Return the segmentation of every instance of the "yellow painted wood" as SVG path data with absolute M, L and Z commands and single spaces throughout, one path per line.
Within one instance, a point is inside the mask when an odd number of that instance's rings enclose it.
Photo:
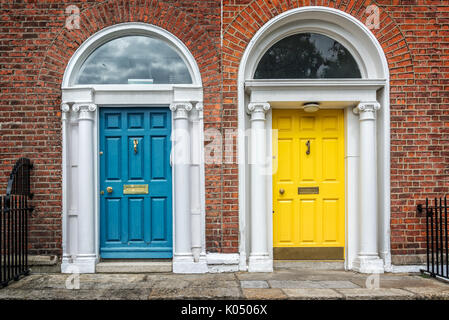
M 278 168 L 273 175 L 273 221 L 274 247 L 345 247 L 345 189 L 344 154 L 344 123 L 343 110 L 323 110 L 313 113 L 307 113 L 302 110 L 273 109 L 273 168 Z M 298 187 L 319 187 L 319 194 L 298 194 Z M 310 154 L 306 154 L 308 148 L 306 144 L 310 140 Z M 279 192 L 282 188 L 284 193 Z

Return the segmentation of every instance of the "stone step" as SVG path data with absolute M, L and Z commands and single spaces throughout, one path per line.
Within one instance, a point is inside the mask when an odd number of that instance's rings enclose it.
M 305 269 L 312 270 L 344 270 L 344 261 L 328 261 L 306 260 L 274 260 L 273 264 L 274 270 L 285 269 L 296 269 L 301 270 Z
M 59 273 L 61 270 L 61 265 L 59 261 L 57 256 L 43 255 L 28 255 L 28 264 L 30 268 L 31 273 Z
M 146 261 L 136 262 L 132 261 L 116 262 L 108 262 L 101 262 L 96 265 L 96 272 L 99 273 L 168 273 L 172 272 L 172 261 Z

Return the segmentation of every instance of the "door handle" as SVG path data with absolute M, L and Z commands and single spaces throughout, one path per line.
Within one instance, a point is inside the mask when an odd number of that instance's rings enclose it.
M 138 140 L 136 139 L 135 138 L 133 142 L 134 146 L 134 153 L 137 153 Z
M 279 192 L 282 196 L 285 192 L 286 191 L 282 188 L 281 189 L 280 187 Z
M 306 155 L 309 155 L 310 153 L 310 141 L 309 139 L 306 143 L 307 148 L 306 153 Z
M 112 193 L 113 192 L 113 188 L 109 186 L 110 187 L 106 187 L 108 188 L 106 189 L 108 193 Z

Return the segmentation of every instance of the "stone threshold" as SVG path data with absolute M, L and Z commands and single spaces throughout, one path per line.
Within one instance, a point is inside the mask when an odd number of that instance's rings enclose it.
M 96 272 L 99 273 L 172 273 L 172 261 L 100 261 L 96 266 Z
M 339 261 L 331 260 L 274 260 L 273 263 L 274 270 L 285 269 L 308 270 L 343 270 L 345 269 L 343 260 Z

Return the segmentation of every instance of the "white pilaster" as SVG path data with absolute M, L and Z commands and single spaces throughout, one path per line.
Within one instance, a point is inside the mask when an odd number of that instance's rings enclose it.
M 251 115 L 250 168 L 251 166 L 251 225 L 250 229 L 251 235 L 251 246 L 248 264 L 248 272 L 273 272 L 273 262 L 268 252 L 268 240 L 266 196 L 266 181 L 267 167 L 266 163 L 267 159 L 266 148 L 266 119 L 265 114 L 270 108 L 269 103 L 250 103 L 248 106 L 248 111 Z
M 360 120 L 360 132 L 359 136 L 360 150 L 359 181 L 360 191 L 360 205 L 359 210 L 360 236 L 359 253 L 353 264 L 355 270 L 362 273 L 384 273 L 384 267 L 383 260 L 379 258 L 378 246 L 377 191 L 377 174 L 375 120 L 375 113 L 380 107 L 379 102 L 361 102 L 353 111 L 359 114 Z
M 201 195 L 200 191 L 201 187 L 201 174 L 200 170 L 201 160 L 201 139 L 200 114 L 203 109 L 203 104 L 199 101 L 195 106 L 190 113 L 191 129 L 190 139 L 191 143 L 191 164 L 190 171 L 191 175 L 190 180 L 190 188 L 191 226 L 192 252 L 196 269 L 200 272 L 207 272 L 208 270 L 206 256 L 202 249 L 202 238 L 203 236 L 201 218 L 202 218 L 201 211 Z
M 197 273 L 192 252 L 190 198 L 190 190 L 186 189 L 186 185 L 190 184 L 190 164 L 191 160 L 189 120 L 189 113 L 192 109 L 192 104 L 188 102 L 178 102 L 170 104 L 170 109 L 173 113 L 173 129 L 172 133 L 173 145 L 174 185 L 174 213 L 175 225 L 174 229 L 175 237 L 173 263 L 173 273 Z
M 78 209 L 79 213 L 78 224 L 79 228 L 78 241 L 78 251 L 74 263 L 79 269 L 79 273 L 94 273 L 96 261 L 95 234 L 95 196 L 94 187 L 95 183 L 94 176 L 94 146 L 93 125 L 95 113 L 97 105 L 90 103 L 73 104 L 73 112 L 79 112 L 78 122 L 79 130 L 78 155 L 79 159 L 78 176 Z
M 62 136 L 62 194 L 65 195 L 67 194 L 67 169 L 68 171 L 67 163 L 68 157 L 67 142 L 68 120 L 70 116 L 70 105 L 66 103 L 62 103 L 61 106 Z M 70 251 L 69 244 L 67 240 L 68 230 L 68 214 L 67 197 L 63 197 L 62 202 L 62 229 L 63 227 L 62 238 L 63 260 L 67 259 L 68 255 Z

